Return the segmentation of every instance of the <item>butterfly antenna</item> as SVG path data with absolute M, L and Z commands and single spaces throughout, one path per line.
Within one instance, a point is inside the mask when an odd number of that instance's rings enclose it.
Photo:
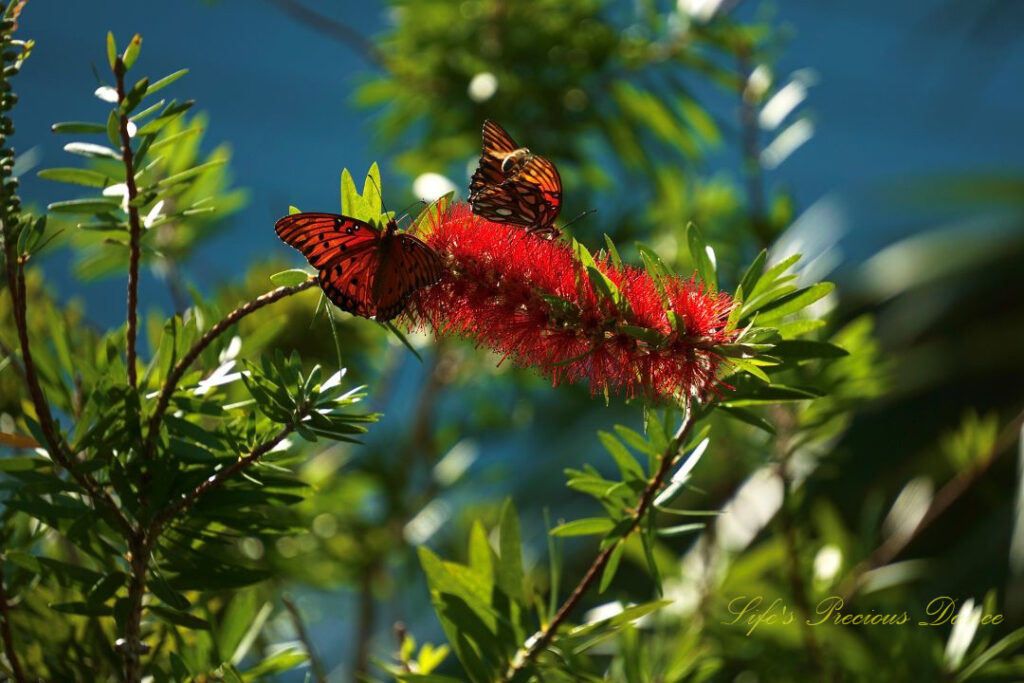
M 566 223 L 561 227 L 561 230 L 564 230 L 577 221 L 586 216 L 590 214 L 596 213 L 597 209 L 589 209 L 584 211 Z
M 372 175 L 368 175 L 367 178 L 373 185 L 377 190 L 384 216 L 385 215 L 389 215 L 384 201 L 382 192 L 380 187 L 375 180 Z

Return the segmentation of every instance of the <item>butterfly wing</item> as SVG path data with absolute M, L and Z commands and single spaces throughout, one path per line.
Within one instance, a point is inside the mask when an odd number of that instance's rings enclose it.
M 371 317 L 376 309 L 372 294 L 380 259 L 381 232 L 363 221 L 335 214 L 323 213 L 299 213 L 280 219 L 275 225 L 276 232 L 283 241 L 303 253 L 311 265 L 319 270 L 318 279 L 322 289 L 331 301 L 344 310 L 360 316 Z
M 390 236 L 381 252 L 381 260 L 377 274 L 373 284 L 373 298 L 376 308 L 376 319 L 383 322 L 392 318 L 403 311 L 410 295 L 418 289 L 431 285 L 438 281 L 443 273 L 443 264 L 441 259 L 433 249 L 419 239 L 407 233 Z
M 483 125 L 483 150 L 478 167 L 471 181 L 469 198 L 473 212 L 495 222 L 528 226 L 530 232 L 557 232 L 554 224 L 561 208 L 561 179 L 553 163 L 520 147 L 500 125 L 488 120 Z
M 519 147 L 508 133 L 498 124 L 487 119 L 483 126 L 483 143 L 482 152 L 478 166 L 472 177 L 470 185 L 470 201 L 479 192 L 489 187 L 505 181 L 506 175 L 502 168 L 502 163 L 506 157 L 516 151 Z
M 529 232 L 556 232 L 554 223 L 561 209 L 561 183 L 559 174 L 553 164 L 545 158 L 533 155 L 518 172 L 505 181 L 482 190 L 471 201 L 475 213 L 495 222 L 529 226 Z

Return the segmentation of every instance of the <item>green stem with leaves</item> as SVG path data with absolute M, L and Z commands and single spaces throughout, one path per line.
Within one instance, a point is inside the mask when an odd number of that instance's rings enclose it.
M 694 426 L 695 418 L 693 411 L 687 408 L 684 418 L 662 455 L 659 468 L 644 490 L 632 517 L 632 521 L 624 533 L 600 553 L 591 564 L 586 573 L 565 602 L 564 601 L 551 621 L 532 638 L 532 643 L 522 649 L 505 675 L 504 680 L 509 681 L 513 679 L 521 672 L 550 644 L 559 628 L 601 575 L 619 544 L 624 543 L 631 534 L 636 531 L 672 472 L 681 454 L 681 450 Z
M 316 284 L 316 278 L 312 277 L 305 282 L 296 285 L 278 287 L 236 308 L 208 330 L 203 335 L 172 368 L 162 386 L 154 411 L 149 420 L 143 450 L 145 457 L 152 457 L 160 425 L 168 407 L 172 396 L 184 374 L 206 348 L 233 325 L 250 314 L 272 303 L 305 290 Z
M 124 76 L 127 70 L 122 57 L 117 57 L 114 65 L 119 111 L 119 132 L 122 144 L 121 151 L 126 180 L 126 199 L 129 221 L 129 261 L 127 295 L 127 346 L 126 361 L 129 384 L 134 388 L 137 384 L 137 366 L 136 359 L 138 282 L 139 276 L 141 225 L 137 203 L 138 191 L 135 179 L 134 159 L 129 128 L 129 117 L 124 107 L 127 95 L 124 83 Z

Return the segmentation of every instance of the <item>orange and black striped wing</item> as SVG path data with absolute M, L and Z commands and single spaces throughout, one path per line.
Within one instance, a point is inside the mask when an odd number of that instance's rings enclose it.
M 349 217 L 328 213 L 298 213 L 282 218 L 275 223 L 275 231 L 280 239 L 302 253 L 313 267 L 321 269 L 340 254 L 352 255 L 375 247 L 380 238 L 380 231 L 366 223 Z
M 502 168 L 503 161 L 519 147 L 508 133 L 498 124 L 487 119 L 483 125 L 483 142 L 482 151 L 478 166 L 472 177 L 470 184 L 470 201 L 479 192 L 489 187 L 505 181 L 506 176 Z
M 274 226 L 280 239 L 301 252 L 318 271 L 318 280 L 326 296 L 341 309 L 362 317 L 372 317 L 376 310 L 373 294 L 375 278 L 379 269 L 381 236 L 380 231 L 366 223 L 349 217 L 326 213 L 299 213 L 280 219 Z
M 374 284 L 374 301 L 377 313 L 375 318 L 381 322 L 391 319 L 403 311 L 410 296 L 418 289 L 432 285 L 440 279 L 443 273 L 443 261 L 433 249 L 417 238 L 406 233 L 401 233 L 389 238 L 383 250 L 379 269 Z
M 527 226 L 530 232 L 556 232 L 554 225 L 561 208 L 562 187 L 559 174 L 553 164 L 545 158 L 533 155 L 521 169 L 506 181 L 483 190 L 472 201 L 472 208 L 475 213 L 495 222 Z

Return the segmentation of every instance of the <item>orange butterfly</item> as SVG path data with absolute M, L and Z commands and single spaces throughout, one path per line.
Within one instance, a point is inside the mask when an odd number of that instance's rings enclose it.
M 403 311 L 411 294 L 418 289 L 436 283 L 443 274 L 443 261 L 432 248 L 413 235 L 398 232 L 398 226 L 393 219 L 381 230 L 357 219 L 331 213 L 299 213 L 282 218 L 276 222 L 275 229 L 279 238 L 302 253 L 311 265 L 319 270 L 319 282 L 326 296 L 340 308 L 353 314 L 383 322 L 391 319 Z
M 528 148 L 519 146 L 503 128 L 493 121 L 487 120 L 483 126 L 483 148 L 478 167 L 471 179 L 469 200 L 474 213 L 495 222 L 527 226 L 530 233 L 557 235 L 559 231 L 554 224 L 561 208 L 562 187 L 560 177 L 555 167 L 548 159 L 532 153 Z

